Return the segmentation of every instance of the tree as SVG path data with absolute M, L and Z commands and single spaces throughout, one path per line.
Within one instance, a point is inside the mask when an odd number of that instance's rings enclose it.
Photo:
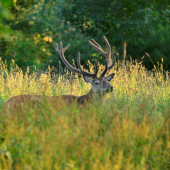
M 11 29 L 9 25 L 5 22 L 5 20 L 9 20 L 13 18 L 12 15 L 12 14 L 9 9 L 10 5 L 11 7 L 12 1 L 13 0 L 7 0 L 9 1 L 2 0 L 0 3 L 0 12 L 1 10 L 0 15 L 0 38 L 6 38 L 11 31 Z
M 141 41 L 144 34 L 149 35 L 154 27 L 158 26 L 157 25 L 158 18 L 164 18 L 159 16 L 161 15 L 165 16 L 162 11 L 167 8 L 168 0 L 163 1 L 159 0 L 142 0 L 144 1 L 138 0 L 135 1 L 131 0 L 97 0 L 99 1 L 93 0 L 88 0 L 84 1 L 80 0 L 67 0 L 64 5 L 63 10 L 63 14 L 66 20 L 70 22 L 84 33 L 87 35 L 97 36 L 101 36 L 104 34 L 108 37 L 112 37 L 111 43 L 114 43 L 118 47 L 122 42 L 123 50 L 122 55 L 122 59 L 125 60 L 126 54 L 126 50 L 127 44 L 136 44 Z
M 153 69 L 154 65 L 157 66 L 158 62 L 163 64 L 163 68 L 166 70 L 170 70 L 170 47 L 169 49 L 170 43 L 170 38 L 169 40 L 170 34 L 170 26 L 168 28 L 168 26 L 154 31 L 153 33 L 144 38 L 145 44 L 141 43 L 137 45 L 132 45 L 128 47 L 127 51 L 133 55 L 131 56 L 135 56 L 131 58 L 135 59 L 138 59 L 138 61 L 141 61 L 141 56 L 143 56 L 142 59 L 144 65 L 145 63 L 146 68 L 150 70 Z M 148 55 L 149 53 L 149 57 Z M 133 50 L 134 49 L 136 50 Z
M 72 64 L 72 59 L 76 60 L 78 51 L 82 52 L 81 53 L 82 64 L 89 59 L 92 55 L 90 50 L 90 46 L 88 43 L 89 37 L 86 37 L 68 23 L 65 24 L 63 18 L 61 14 L 61 4 L 65 0 L 18 0 L 11 4 L 10 11 L 13 16 L 13 20 L 8 20 L 4 19 L 5 23 L 10 26 L 11 30 L 10 36 L 8 39 L 0 38 L 0 57 L 8 62 L 8 66 L 12 58 L 18 66 L 23 68 L 23 67 L 35 65 L 42 68 L 47 68 L 47 65 L 52 65 L 56 67 L 58 66 L 58 62 L 60 59 L 59 55 L 55 52 L 55 43 L 62 41 L 64 46 L 68 44 L 72 45 L 66 53 L 68 57 L 68 61 Z M 91 61 L 95 61 L 95 56 L 91 57 Z

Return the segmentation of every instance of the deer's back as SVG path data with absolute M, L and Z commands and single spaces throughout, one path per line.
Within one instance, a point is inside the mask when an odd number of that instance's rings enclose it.
M 33 95 L 25 94 L 24 95 L 20 95 L 11 97 L 8 101 L 5 102 L 5 107 L 6 109 L 10 107 L 15 107 L 21 104 L 22 103 L 24 103 L 32 101 L 34 104 L 35 100 L 39 100 L 40 98 L 41 97 L 37 95 Z
M 24 104 L 29 104 L 27 103 L 36 104 L 38 102 L 40 102 L 44 100 L 46 100 L 50 103 L 56 103 L 60 101 L 62 101 L 66 103 L 67 104 L 74 102 L 77 102 L 77 97 L 73 95 L 69 95 L 55 96 L 48 96 L 34 95 L 25 94 L 21 95 L 15 96 L 11 98 L 7 101 L 5 103 L 5 108 L 7 109 L 12 107 L 15 108 L 19 106 L 23 103 Z

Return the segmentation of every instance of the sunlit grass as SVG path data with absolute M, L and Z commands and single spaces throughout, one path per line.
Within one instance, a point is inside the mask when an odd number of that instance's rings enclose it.
M 170 169 L 170 101 L 169 97 L 170 93 L 170 86 L 168 74 L 165 74 L 160 64 L 159 71 L 155 69 L 154 73 L 148 73 L 141 63 L 132 62 L 125 64 L 120 64 L 110 71 L 116 73 L 114 78 L 111 83 L 114 87 L 114 92 L 106 95 L 103 100 L 102 104 L 96 101 L 85 108 L 79 108 L 74 104 L 68 107 L 60 103 L 55 103 L 55 107 L 46 101 L 32 108 L 24 105 L 20 112 L 15 111 L 9 116 L 6 115 L 2 104 L 11 97 L 21 94 L 33 94 L 53 96 L 65 94 L 82 95 L 88 92 L 90 85 L 86 83 L 76 75 L 68 80 L 68 74 L 58 76 L 57 80 L 52 81 L 50 77 L 44 74 L 37 77 L 36 73 L 29 75 L 27 71 L 25 75 L 20 69 L 15 66 L 9 73 L 5 64 L 1 62 L 0 69 L 0 92 L 1 96 L 0 101 L 1 106 L 0 113 L 1 118 L 0 121 L 0 169 L 15 169 L 19 170 L 28 169 L 38 170 L 47 169 L 56 170 L 61 169 L 66 170 L 77 170 L 81 169 L 90 170 L 147 170 L 166 170 Z M 101 72 L 104 66 L 98 66 Z M 90 68 L 93 73 L 93 68 L 91 64 Z

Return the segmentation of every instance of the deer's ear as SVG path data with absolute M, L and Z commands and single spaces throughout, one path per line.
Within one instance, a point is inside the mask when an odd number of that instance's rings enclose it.
M 111 74 L 105 78 L 107 81 L 111 81 L 115 74 L 116 73 L 113 73 Z
M 84 80 L 88 83 L 92 83 L 92 79 L 89 77 L 83 74 L 83 76 Z

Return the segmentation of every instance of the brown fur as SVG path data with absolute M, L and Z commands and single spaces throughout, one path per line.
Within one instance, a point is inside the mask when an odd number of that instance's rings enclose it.
M 11 110 L 11 109 L 15 108 L 14 109 L 20 110 L 22 105 L 27 105 L 31 106 L 43 101 L 43 100 L 47 100 L 52 106 L 57 107 L 58 105 L 59 104 L 66 103 L 64 104 L 68 105 L 71 103 L 77 103 L 79 107 L 81 105 L 85 106 L 93 101 L 95 96 L 98 98 L 101 98 L 106 92 L 104 91 L 111 89 L 109 90 L 113 90 L 113 87 L 107 82 L 107 78 L 109 81 L 113 78 L 114 74 L 111 75 L 105 78 L 96 78 L 92 80 L 92 79 L 88 77 L 84 77 L 86 82 L 91 83 L 92 87 L 88 93 L 84 95 L 80 96 L 68 95 L 54 96 L 50 96 L 34 95 L 26 94 L 15 96 L 9 99 L 5 104 L 5 109 L 7 110 L 7 114 L 9 114 Z
M 8 115 L 12 108 L 16 109 L 20 109 L 22 104 L 33 105 L 34 105 L 39 102 L 43 101 L 44 99 L 48 101 L 48 102 L 53 104 L 54 105 L 58 103 L 58 102 L 62 100 L 66 105 L 70 105 L 69 104 L 74 102 L 78 104 L 79 105 L 85 105 L 91 101 L 91 92 L 90 92 L 85 95 L 81 96 L 68 95 L 56 96 L 48 96 L 34 95 L 26 94 L 15 96 L 11 98 L 7 101 L 5 103 L 5 110 L 6 108 Z

